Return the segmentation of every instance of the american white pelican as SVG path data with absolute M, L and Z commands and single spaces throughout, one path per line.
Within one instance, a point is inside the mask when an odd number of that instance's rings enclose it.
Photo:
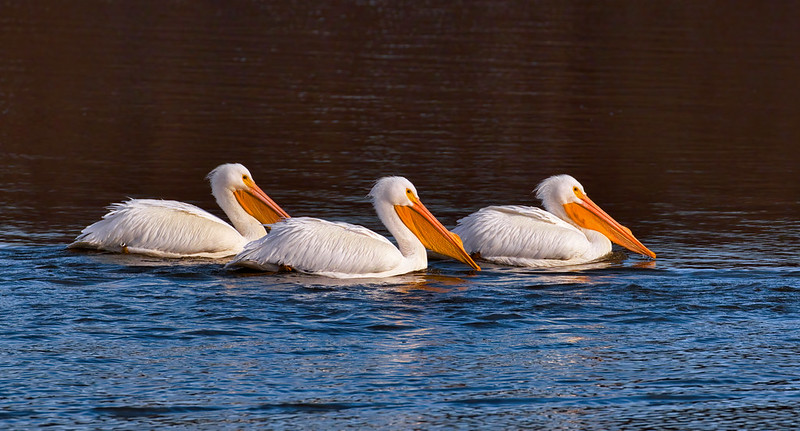
M 657 256 L 635 238 L 629 229 L 621 225 L 589 199 L 580 183 L 570 175 L 558 175 L 543 180 L 535 190 L 537 198 L 541 200 L 546 211 L 539 208 L 524 206 L 492 206 L 484 208 L 459 220 L 454 232 L 461 236 L 465 249 L 475 257 L 498 264 L 533 267 L 546 267 L 579 264 L 596 260 L 610 253 L 612 249 L 611 241 L 635 252 L 654 258 Z
M 245 244 L 267 234 L 263 224 L 270 224 L 290 216 L 257 186 L 248 170 L 242 164 L 223 164 L 211 171 L 206 178 L 211 182 L 212 193 L 218 204 L 233 223 L 233 227 L 215 216 L 193 205 L 172 200 L 134 199 L 110 205 L 110 210 L 102 219 L 83 229 L 81 233 L 67 248 L 84 248 L 126 253 L 135 253 L 168 258 L 189 257 L 220 258 L 234 255 L 243 250 Z
M 459 238 L 447 230 L 426 208 L 420 201 L 414 185 L 404 177 L 386 177 L 377 181 L 369 194 L 379 218 L 397 241 L 398 248 L 384 237 L 360 226 L 305 217 L 287 219 L 273 225 L 269 235 L 248 244 L 227 266 L 247 267 L 267 271 L 276 271 L 287 268 L 301 272 L 336 278 L 358 278 L 389 277 L 427 268 L 427 248 L 465 263 L 480 271 L 478 266 L 465 251 Z

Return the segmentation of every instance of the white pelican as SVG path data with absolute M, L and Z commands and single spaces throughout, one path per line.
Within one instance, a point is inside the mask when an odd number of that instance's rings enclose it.
M 287 268 L 301 272 L 336 278 L 366 278 L 395 276 L 427 268 L 426 248 L 454 258 L 469 265 L 476 270 L 481 270 L 465 251 L 459 238 L 447 230 L 426 208 L 420 201 L 414 185 L 404 177 L 386 177 L 377 181 L 369 194 L 379 218 L 397 241 L 398 248 L 384 237 L 360 226 L 305 217 L 287 219 L 273 225 L 269 235 L 248 244 L 227 266 L 237 266 L 269 271 L 276 271 Z
M 223 164 L 211 171 L 206 178 L 211 182 L 212 193 L 218 204 L 233 223 L 233 227 L 211 214 L 193 205 L 172 200 L 134 199 L 110 205 L 110 210 L 102 219 L 83 229 L 81 233 L 67 248 L 84 248 L 126 253 L 135 253 L 168 258 L 189 257 L 220 258 L 234 255 L 240 252 L 248 242 L 259 238 L 267 234 L 263 224 L 270 224 L 290 216 L 282 209 L 257 186 L 248 170 L 242 164 Z
M 484 208 L 459 220 L 454 232 L 461 236 L 466 250 L 477 258 L 504 265 L 539 267 L 570 265 L 594 261 L 610 253 L 612 249 L 611 241 L 635 252 L 654 258 L 657 256 L 635 238 L 629 229 L 621 225 L 589 199 L 580 183 L 570 175 L 557 175 L 543 180 L 535 190 L 537 198 L 541 200 L 546 211 L 539 208 L 524 206 L 492 206 Z

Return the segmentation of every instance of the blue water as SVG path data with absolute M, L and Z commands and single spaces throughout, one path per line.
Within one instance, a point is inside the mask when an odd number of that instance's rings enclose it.
M 442 4 L 426 0 L 406 4 L 381 0 L 309 4 L 265 0 L 242 2 L 10 2 L 0 5 L 0 326 L 0 429 L 521 429 L 795 429 L 800 410 L 800 121 L 800 34 L 796 30 L 800 6 L 797 2 L 691 2 L 479 1 Z M 352 222 L 386 234 L 364 196 L 380 175 L 404 175 L 414 183 L 425 206 L 447 226 L 475 210 L 493 204 L 536 205 L 530 191 L 545 177 L 568 172 L 582 182 L 589 196 L 659 256 L 654 262 L 618 249 L 606 262 L 545 271 L 484 265 L 480 273 L 452 261 L 431 261 L 428 271 L 382 280 L 341 281 L 293 274 L 274 275 L 225 270 L 219 261 L 173 260 L 65 250 L 81 229 L 103 216 L 105 206 L 128 197 L 178 199 L 221 215 L 203 178 L 215 165 L 244 162 L 261 188 L 291 214 Z
M 0 390 L 4 407 L 1 418 L 9 427 L 38 426 L 133 429 L 166 427 L 236 429 L 256 426 L 280 429 L 308 425 L 316 429 L 355 427 L 376 429 L 526 427 L 572 429 L 603 429 L 633 427 L 718 429 L 791 427 L 800 409 L 800 377 L 795 360 L 800 350 L 800 270 L 796 267 L 757 267 L 738 269 L 683 269 L 659 262 L 655 265 L 620 253 L 598 267 L 566 271 L 539 271 L 486 266 L 480 274 L 467 271 L 460 264 L 438 261 L 427 272 L 372 282 L 331 280 L 295 274 L 275 275 L 227 271 L 212 261 L 166 261 L 141 257 L 69 252 L 57 245 L 6 244 L 0 248 L 2 334 Z

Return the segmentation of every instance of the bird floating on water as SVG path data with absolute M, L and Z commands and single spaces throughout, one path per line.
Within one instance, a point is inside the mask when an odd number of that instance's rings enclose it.
M 305 273 L 337 278 L 372 278 L 394 276 L 427 268 L 427 257 L 426 248 L 461 261 L 476 270 L 481 269 L 466 252 L 458 236 L 447 230 L 423 205 L 413 184 L 404 177 L 385 177 L 378 180 L 369 193 L 378 216 L 397 242 L 397 248 L 385 237 L 361 226 L 306 217 L 299 217 L 283 220 L 273 225 L 269 234 L 250 243 L 226 267 L 246 267 L 265 271 L 294 270 Z
M 267 232 L 263 224 L 271 224 L 290 216 L 257 186 L 248 170 L 242 164 L 222 164 L 210 172 L 207 177 L 211 184 L 212 194 L 221 208 L 232 222 L 233 226 L 194 205 L 173 200 L 133 199 L 111 205 L 102 219 L 83 229 L 81 233 L 67 248 L 81 248 L 173 258 L 191 257 L 220 258 L 232 256 L 242 251 L 246 243 L 262 237 Z
M 542 201 L 545 210 L 527 206 L 489 206 L 460 219 L 453 231 L 462 238 L 465 249 L 475 257 L 498 264 L 531 267 L 547 267 L 580 264 L 596 260 L 608 255 L 612 249 L 611 241 L 630 250 L 652 258 L 657 256 L 637 240 L 629 229 L 621 225 L 597 205 L 587 196 L 583 186 L 570 175 L 557 175 L 543 180 L 535 189 L 536 196 Z

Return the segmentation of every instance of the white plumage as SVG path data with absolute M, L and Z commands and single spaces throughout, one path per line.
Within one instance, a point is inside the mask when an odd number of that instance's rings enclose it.
M 384 277 L 402 274 L 427 268 L 426 246 L 438 252 L 458 259 L 479 269 L 463 249 L 459 240 L 439 223 L 420 202 L 415 187 L 404 177 L 388 177 L 378 180 L 370 193 L 378 216 L 397 241 L 398 248 L 385 238 L 361 226 L 306 217 L 288 219 L 273 225 L 270 234 L 249 244 L 226 266 L 231 267 L 246 267 L 273 272 L 287 267 L 305 273 L 338 278 Z
M 68 248 L 81 248 L 173 258 L 188 257 L 220 258 L 234 255 L 242 250 L 245 244 L 266 234 L 262 223 L 272 223 L 288 215 L 255 184 L 248 170 L 240 164 L 223 164 L 211 171 L 208 175 L 216 201 L 232 222 L 235 228 L 213 215 L 193 205 L 171 200 L 133 199 L 120 203 L 112 204 L 101 220 L 85 228 Z
M 535 267 L 545 267 L 580 264 L 599 259 L 612 252 L 611 240 L 632 250 L 654 258 L 654 254 L 635 239 L 628 229 L 620 225 L 603 211 L 586 196 L 583 186 L 569 175 L 558 175 L 542 181 L 536 189 L 537 197 L 542 200 L 546 211 L 539 208 L 523 206 L 492 206 L 484 208 L 459 220 L 453 232 L 461 236 L 466 250 L 472 254 L 479 254 L 480 259 L 504 265 Z
M 268 271 L 279 271 L 283 265 L 298 271 L 339 278 L 357 274 L 364 277 L 379 277 L 401 266 L 404 257 L 399 250 L 387 239 L 364 227 L 340 222 L 334 222 L 308 217 L 296 217 L 274 225 L 268 237 L 249 243 L 245 248 L 229 265 L 246 267 Z M 414 268 L 410 271 L 422 268 Z
M 454 232 L 461 236 L 466 250 L 471 253 L 480 253 L 481 258 L 497 263 L 516 266 L 551 266 L 557 264 L 568 264 L 573 260 L 586 254 L 589 248 L 589 243 L 586 236 L 574 226 L 539 208 L 520 206 L 489 206 L 460 220 Z

